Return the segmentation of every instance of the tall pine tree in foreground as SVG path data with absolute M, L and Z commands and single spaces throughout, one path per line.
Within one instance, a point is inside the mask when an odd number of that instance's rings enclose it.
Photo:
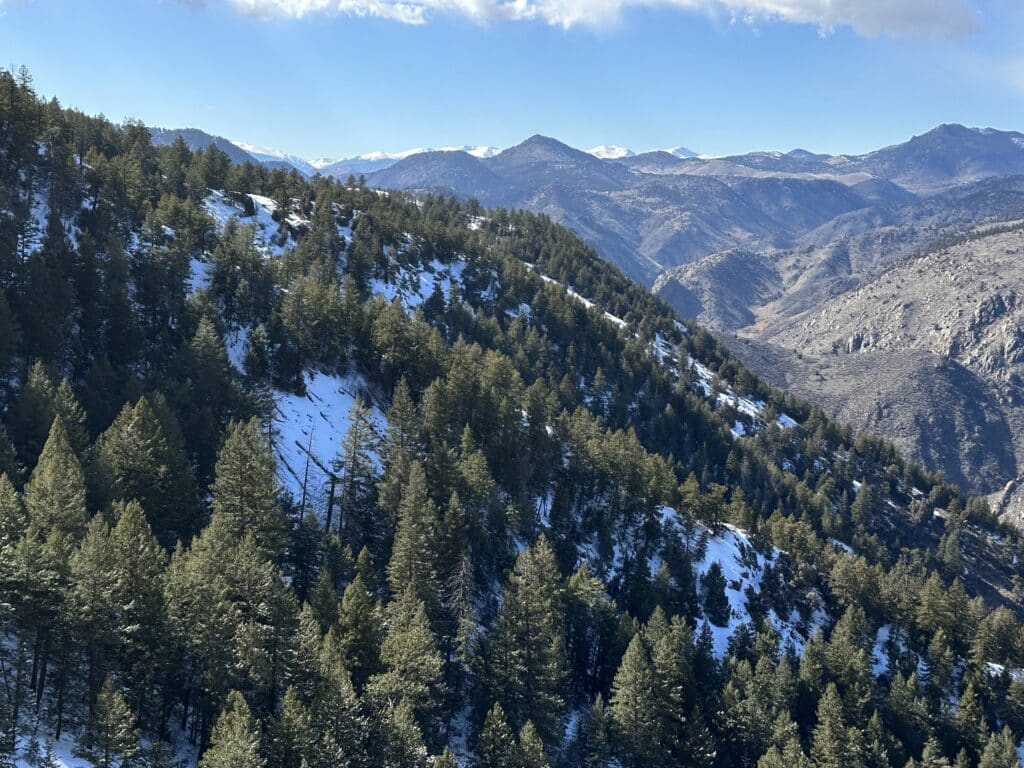
M 267 763 L 261 754 L 260 737 L 250 710 L 243 696 L 237 691 L 232 690 L 213 730 L 210 746 L 203 755 L 199 763 L 200 768 L 266 768 Z
M 24 498 L 31 522 L 40 529 L 46 531 L 55 530 L 77 539 L 84 535 L 90 517 L 86 504 L 85 476 L 78 458 L 74 452 L 62 419 L 58 416 L 54 419 L 49 435 L 24 492 Z
M 641 634 L 637 633 L 629 643 L 613 682 L 609 711 L 614 736 L 618 745 L 618 755 L 623 765 L 629 768 L 637 768 L 658 763 L 663 757 L 662 737 L 660 721 L 663 713 L 658 710 L 657 680 L 649 658 L 649 653 Z
M 278 501 L 279 487 L 276 462 L 271 446 L 263 434 L 258 420 L 254 418 L 246 422 L 234 422 L 228 427 L 227 434 L 217 460 L 214 483 L 211 488 L 213 514 L 221 518 L 230 528 L 238 533 L 248 532 L 252 534 L 257 546 L 267 555 L 276 556 L 284 543 L 284 521 Z

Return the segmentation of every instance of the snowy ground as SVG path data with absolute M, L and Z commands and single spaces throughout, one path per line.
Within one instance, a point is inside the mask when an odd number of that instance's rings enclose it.
M 333 458 L 338 454 L 342 440 L 351 423 L 350 412 L 363 383 L 359 377 L 341 377 L 318 373 L 307 373 L 306 378 L 306 394 L 302 395 L 280 392 L 276 393 L 274 425 L 276 436 L 275 444 L 281 481 L 297 501 L 301 499 L 304 484 L 306 488 L 307 501 L 316 499 L 324 490 Z M 387 418 L 377 407 L 371 409 L 371 424 L 377 435 L 383 434 Z
M 278 205 L 270 198 L 258 195 L 248 195 L 252 202 L 255 210 L 255 215 L 246 217 L 244 209 L 229 196 L 221 191 L 214 190 L 203 202 L 204 208 L 215 220 L 219 228 L 223 228 L 231 218 L 235 218 L 242 224 L 255 224 L 258 245 L 267 255 L 278 256 L 296 245 L 290 231 L 308 225 L 308 221 L 291 212 L 285 219 L 284 237 L 282 237 L 280 224 L 273 219 Z
M 751 627 L 753 623 L 747 607 L 747 588 L 752 589 L 754 593 L 760 593 L 766 566 L 775 563 L 781 553 L 773 548 L 767 556 L 756 550 L 747 532 L 730 525 L 724 525 L 716 535 L 701 526 L 697 529 L 707 535 L 704 557 L 693 565 L 698 579 L 706 573 L 713 563 L 719 563 L 726 581 L 726 593 L 731 609 L 729 621 L 724 627 L 709 625 L 713 639 L 715 655 L 720 659 L 726 654 L 729 639 L 743 622 Z M 795 610 L 789 616 L 780 617 L 771 609 L 767 617 L 780 636 L 781 649 L 792 645 L 799 653 L 812 633 L 827 622 L 827 617 L 819 609 L 806 628 Z M 665 506 L 661 511 L 662 526 L 668 535 L 678 531 L 679 517 L 675 509 Z M 654 558 L 649 565 L 653 576 L 661 562 Z
M 462 287 L 463 272 L 465 268 L 465 262 L 457 261 L 447 264 L 435 259 L 419 268 L 405 268 L 400 271 L 393 281 L 386 282 L 379 279 L 371 280 L 371 289 L 374 294 L 382 296 L 387 302 L 398 298 L 407 311 L 412 312 L 426 301 L 437 288 L 447 300 L 453 286 Z

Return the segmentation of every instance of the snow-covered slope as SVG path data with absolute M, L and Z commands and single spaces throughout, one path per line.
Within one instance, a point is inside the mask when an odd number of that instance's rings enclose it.
M 275 391 L 274 441 L 278 462 L 278 473 L 283 485 L 296 502 L 316 507 L 327 490 L 332 470 L 332 461 L 339 451 L 342 440 L 350 427 L 356 396 L 365 397 L 365 383 L 358 375 L 340 376 L 308 371 L 305 377 L 305 394 Z M 371 407 L 370 422 L 373 432 L 379 436 L 384 432 L 386 418 L 379 408 Z
M 708 625 L 713 638 L 716 657 L 721 659 L 727 651 L 729 640 L 741 625 L 753 626 L 748 604 L 748 593 L 761 594 L 767 567 L 777 565 L 782 553 L 773 547 L 766 553 L 758 551 L 747 532 L 730 525 L 725 525 L 716 533 L 701 527 L 697 536 L 707 537 L 703 555 L 694 565 L 697 578 L 703 577 L 715 562 L 720 565 L 726 582 L 726 594 L 730 607 L 729 619 L 724 626 Z M 780 647 L 784 649 L 791 646 L 799 653 L 807 640 L 818 630 L 827 625 L 828 618 L 824 612 L 811 604 L 804 603 L 805 617 L 794 605 L 787 615 L 779 616 L 774 607 L 768 610 L 768 619 L 780 636 Z M 661 514 L 666 535 L 680 535 L 680 518 L 674 509 L 666 507 Z

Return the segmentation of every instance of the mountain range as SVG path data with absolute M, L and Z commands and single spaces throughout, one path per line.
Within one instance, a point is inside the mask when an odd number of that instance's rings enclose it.
M 556 768 L 791 766 L 1012 768 L 1024 741 L 1023 534 L 995 518 L 983 500 L 905 457 L 893 444 L 837 423 L 807 401 L 768 384 L 711 335 L 546 215 L 273 170 L 288 159 L 250 146 L 266 166 L 235 168 L 213 152 L 151 146 L 137 124 L 120 127 L 37 98 L 28 78 L 0 72 L 8 134 L 0 149 L 0 256 L 6 270 L 0 308 L 0 766 L 25 767 L 290 768 L 329 766 Z M 843 214 L 828 233 L 864 231 L 858 248 L 788 252 L 736 248 L 704 259 L 715 266 L 675 280 L 697 297 L 692 309 L 744 333 L 724 337 L 748 359 L 804 348 L 822 360 L 796 385 L 863 370 L 863 391 L 912 389 L 886 366 L 920 359 L 937 381 L 976 377 L 1004 397 L 961 404 L 972 419 L 954 428 L 1012 441 L 1008 409 L 1022 357 L 1017 269 L 1024 223 L 1009 219 L 1015 182 L 998 176 L 926 198 L 911 192 L 889 215 Z M 586 183 L 599 201 L 648 175 L 538 137 L 487 159 L 461 151 L 415 153 L 380 174 L 410 166 L 484 190 L 558 187 L 565 201 Z M 869 196 L 822 179 L 815 209 L 792 214 L 794 229 Z M 786 176 L 737 185 L 766 211 L 804 181 Z M 785 299 L 807 309 L 775 318 L 757 336 L 742 309 L 758 318 Z M 993 449 L 977 473 L 1014 472 L 1016 456 Z M 946 403 L 932 398 L 930 440 L 942 444 Z M 933 243 L 918 234 L 932 225 L 961 233 Z
M 576 231 L 606 259 L 715 332 L 757 373 L 814 401 L 846 423 L 890 437 L 908 453 L 978 493 L 992 493 L 997 508 L 1024 520 L 1018 489 L 1024 481 L 1024 389 L 1016 369 L 1018 285 L 1023 275 L 1013 257 L 1022 234 L 1011 225 L 1024 217 L 1024 134 L 947 124 L 902 143 L 859 155 L 825 155 L 801 149 L 710 158 L 683 149 L 638 153 L 611 144 L 582 151 L 540 134 L 506 150 L 454 149 L 377 153 L 319 165 L 324 175 L 366 174 L 369 186 L 477 198 L 482 204 L 536 211 Z M 200 132 L 186 131 L 185 141 L 215 143 L 229 153 L 245 150 Z M 999 264 L 998 279 L 974 280 L 984 269 L 965 266 L 978 257 L 983 265 Z M 263 151 L 257 162 L 288 163 L 287 158 Z M 170 133 L 153 133 L 158 144 Z M 917 299 L 900 298 L 912 289 Z

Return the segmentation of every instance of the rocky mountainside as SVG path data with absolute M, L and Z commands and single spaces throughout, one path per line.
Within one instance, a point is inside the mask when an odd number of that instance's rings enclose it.
M 804 235 L 843 214 L 876 205 L 878 190 L 860 190 L 833 177 L 776 176 L 751 172 L 728 176 L 702 172 L 717 161 L 683 160 L 667 152 L 650 153 L 623 160 L 604 160 L 546 137 L 536 136 L 491 158 L 477 158 L 458 153 L 413 155 L 367 178 L 372 186 L 418 192 L 447 192 L 463 197 L 476 197 L 486 205 L 520 207 L 547 214 L 557 222 L 573 228 L 634 279 L 650 285 L 663 270 L 733 246 L 766 249 L 793 247 Z M 908 195 L 900 189 L 892 197 Z
M 973 285 L 976 277 L 994 270 L 1012 287 L 1017 268 L 1001 240 L 1017 235 L 992 231 L 1024 217 L 1024 134 L 944 124 L 907 142 L 857 156 L 817 154 L 803 150 L 706 158 L 675 150 L 636 154 L 606 151 L 583 152 L 548 137 L 535 136 L 505 151 L 427 151 L 365 157 L 369 186 L 475 198 L 485 205 L 537 211 L 572 229 L 633 279 L 652 287 L 684 316 L 732 336 L 736 353 L 762 375 L 819 403 L 843 421 L 893 438 L 904 450 L 976 492 L 994 493 L 1017 479 L 1022 455 L 1015 447 L 1019 406 L 1012 363 L 994 352 L 1009 331 L 1000 330 L 997 339 L 975 339 L 961 322 L 985 299 L 1007 302 L 1007 297 Z M 347 175 L 355 167 L 341 162 L 319 168 L 323 175 Z M 929 323 L 957 330 L 957 347 L 936 331 L 926 331 Z M 966 234 L 975 245 L 971 259 L 954 259 Z M 215 137 L 191 131 L 185 137 L 193 146 L 218 142 Z M 914 301 L 914 326 L 897 307 L 902 301 Z M 940 263 L 953 277 L 933 278 L 928 271 Z M 920 314 L 925 305 L 952 317 Z M 157 144 L 171 133 L 154 133 Z M 915 268 L 927 279 L 913 280 Z
M 930 465 L 944 468 L 953 479 L 976 490 L 992 491 L 1018 478 L 1024 455 L 1024 320 L 1021 255 L 1024 251 L 1024 225 L 1014 223 L 980 228 L 956 242 L 908 259 L 813 309 L 741 331 L 743 335 L 791 354 L 778 354 L 768 367 L 784 372 L 786 381 L 806 380 L 805 391 L 815 391 L 839 413 L 858 426 L 892 436 Z M 1002 506 L 1019 514 L 1019 502 L 1009 498 Z
M 755 371 L 820 403 L 833 415 L 857 427 L 891 437 L 907 452 L 977 492 L 995 493 L 1020 476 L 1020 400 L 1014 360 L 999 348 L 1013 349 L 1013 320 L 984 331 L 978 323 L 995 312 L 1001 317 L 1014 315 L 1012 297 L 1022 279 L 1015 254 L 1021 236 L 1016 221 L 1024 215 L 1024 191 L 1020 177 L 1011 176 L 972 183 L 900 206 L 868 208 L 842 216 L 804 236 L 802 247 L 783 251 L 728 250 L 661 274 L 654 288 L 686 315 L 736 337 L 728 343 Z M 1001 510 L 1017 509 L 1017 501 L 996 499 Z

